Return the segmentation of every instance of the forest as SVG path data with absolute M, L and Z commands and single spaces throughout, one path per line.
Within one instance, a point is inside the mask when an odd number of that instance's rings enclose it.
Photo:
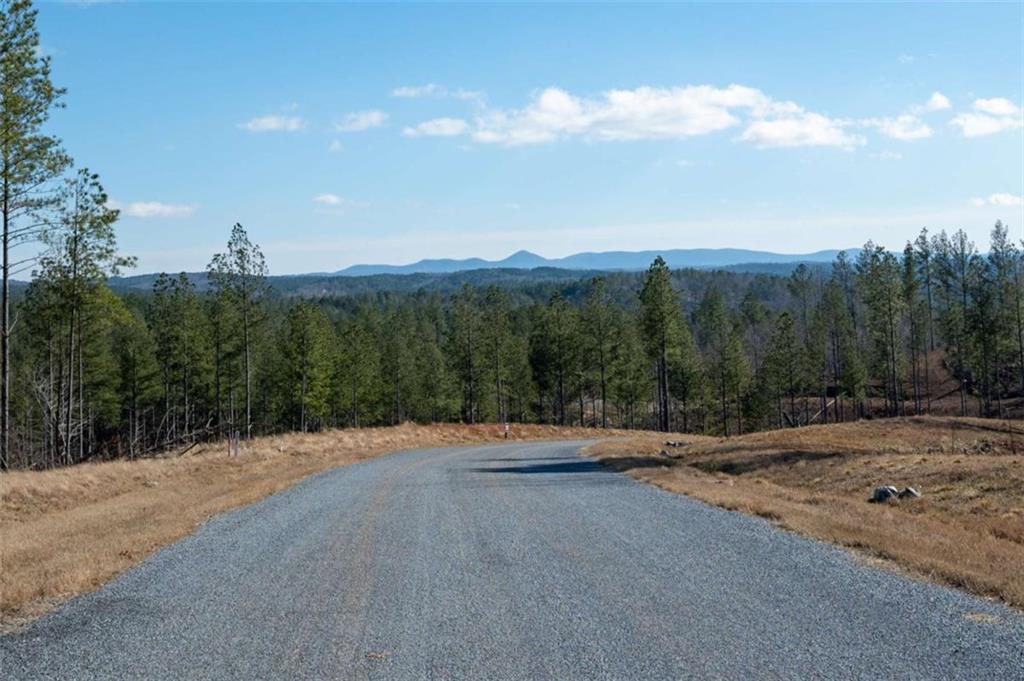
M 840 255 L 830 268 L 799 266 L 786 276 L 741 272 L 671 271 L 659 257 L 645 273 L 525 273 L 486 284 L 473 275 L 451 291 L 397 277 L 345 292 L 272 286 L 264 255 L 240 224 L 233 226 L 223 251 L 212 255 L 202 282 L 183 273 L 157 275 L 148 289 L 112 287 L 109 282 L 135 263 L 117 250 L 117 216 L 96 173 L 76 167 L 58 139 L 45 133 L 49 113 L 62 104 L 63 91 L 50 82 L 49 58 L 41 51 L 29 2 L 4 5 L 0 174 L 3 226 L 2 403 L 0 411 L 0 467 L 44 469 L 83 461 L 185 451 L 197 442 L 282 432 L 414 422 L 530 422 L 732 435 L 758 430 L 939 410 L 993 417 L 1017 414 L 1024 385 L 1024 256 L 1004 225 L 997 222 L 984 253 L 962 232 L 923 232 L 898 253 L 869 242 L 855 256 Z M 28 285 L 12 287 L 20 275 Z

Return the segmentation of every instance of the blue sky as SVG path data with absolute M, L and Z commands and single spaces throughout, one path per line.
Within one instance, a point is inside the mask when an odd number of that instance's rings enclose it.
M 1024 90 L 1024 16 L 1021 4 L 427 5 L 62 3 L 41 5 L 39 23 L 44 51 L 53 56 L 54 80 L 69 92 L 51 124 L 77 162 L 98 172 L 123 215 L 118 232 L 123 251 L 139 257 L 139 271 L 202 269 L 238 220 L 263 247 L 274 273 L 332 271 L 357 262 L 407 262 L 426 257 L 502 257 L 522 247 L 552 257 L 587 250 L 734 247 L 800 252 L 860 245 L 869 238 L 896 249 L 921 229 L 965 228 L 980 244 L 999 217 L 1020 237 L 1024 218 L 1024 138 L 1021 127 Z

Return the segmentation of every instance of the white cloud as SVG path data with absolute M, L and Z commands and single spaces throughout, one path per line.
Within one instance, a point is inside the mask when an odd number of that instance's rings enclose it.
M 974 100 L 973 108 L 977 111 L 995 116 L 1013 116 L 1020 115 L 1021 109 L 1007 99 L 1003 98 L 982 98 Z
M 906 141 L 927 138 L 932 136 L 933 130 L 918 117 L 911 114 L 904 114 L 893 118 L 867 119 L 861 123 L 870 127 L 875 127 L 884 135 L 891 138 Z
M 403 134 L 408 137 L 431 136 L 440 136 L 445 137 L 461 135 L 468 130 L 469 125 L 465 120 L 456 118 L 438 118 L 423 122 L 413 127 L 407 127 L 403 129 Z
M 969 138 L 989 135 L 1008 130 L 1018 129 L 1024 127 L 1024 114 L 1019 107 L 1012 102 L 1004 98 L 993 98 L 989 99 L 976 99 L 972 105 L 974 112 L 958 114 L 951 120 L 951 124 L 959 128 L 964 136 Z
M 740 137 L 741 140 L 751 142 L 761 148 L 778 147 L 823 146 L 839 147 L 848 150 L 866 143 L 862 136 L 847 133 L 843 128 L 850 124 L 845 121 L 834 120 L 819 114 L 806 112 L 795 116 L 780 119 L 755 121 L 749 125 Z
M 835 118 L 809 110 L 794 102 L 774 99 L 758 89 L 733 83 L 725 88 L 706 85 L 609 90 L 596 96 L 582 96 L 554 86 L 536 92 L 523 108 L 488 108 L 480 101 L 479 113 L 471 121 L 460 118 L 436 118 L 402 129 L 406 137 L 468 135 L 474 142 L 507 146 L 532 145 L 577 138 L 587 141 L 619 141 L 681 139 L 711 134 L 742 126 L 736 139 L 761 148 L 819 146 L 852 149 L 866 144 L 866 138 L 857 129 L 871 128 L 888 138 L 907 141 L 933 137 L 934 129 L 922 119 L 924 115 L 952 108 L 949 98 L 937 90 L 923 103 L 907 107 L 901 115 L 860 119 Z M 1020 122 L 1006 114 L 1020 111 L 1006 99 L 976 100 L 976 112 L 955 117 L 954 124 L 960 125 L 968 136 L 988 133 L 988 128 L 1020 127 Z M 482 97 L 481 93 L 453 91 L 434 84 L 397 88 L 391 93 L 396 96 Z
M 907 54 L 899 54 L 898 59 L 901 63 L 906 64 L 913 63 L 915 60 L 914 56 Z
M 378 127 L 383 126 L 388 119 L 388 114 L 384 112 L 376 110 L 366 110 L 368 111 L 353 112 L 348 114 L 341 120 L 334 124 L 334 130 L 338 132 L 356 132 Z
M 328 151 L 332 153 L 337 153 L 343 151 L 343 146 L 340 140 L 336 139 L 332 139 L 328 146 Z
M 1022 127 L 1022 119 L 1009 117 L 994 117 L 983 114 L 969 113 L 965 113 L 955 116 L 950 123 L 960 128 L 963 135 L 968 138 L 973 137 L 985 136 Z
M 1008 193 L 995 193 L 983 198 L 972 198 L 971 203 L 976 206 L 981 207 L 987 205 L 1005 207 L 1014 207 L 1024 205 L 1024 199 L 1020 196 Z
M 875 158 L 883 160 L 901 160 L 903 157 L 901 153 L 895 152 L 887 149 L 875 154 L 871 155 Z
M 739 139 L 764 147 L 817 145 L 850 148 L 864 143 L 864 139 L 843 129 L 852 124 L 807 111 L 793 102 L 773 100 L 758 89 L 734 84 L 724 88 L 702 85 L 666 88 L 642 87 L 630 90 L 609 90 L 596 97 L 578 96 L 560 88 L 550 87 L 538 92 L 525 107 L 518 109 L 483 109 L 471 124 L 462 119 L 446 118 L 430 120 L 403 130 L 407 136 L 432 135 L 452 136 L 466 134 L 479 143 L 515 146 L 546 143 L 575 137 L 590 141 L 618 141 L 680 139 L 714 133 L 741 125 L 746 118 L 748 126 Z
M 301 117 L 295 116 L 268 115 L 253 118 L 239 125 L 239 127 L 250 132 L 273 132 L 277 131 L 292 132 L 300 130 L 305 127 L 305 122 Z
M 950 100 L 939 91 L 934 92 L 926 103 L 916 108 L 916 111 L 921 112 L 933 112 L 950 109 L 951 105 Z
M 329 206 L 340 206 L 348 204 L 348 200 L 336 194 L 330 193 L 325 193 L 317 195 L 313 198 L 313 202 Z
M 197 206 L 186 204 L 170 204 L 154 201 L 145 201 L 122 203 L 112 199 L 107 205 L 111 208 L 118 210 L 125 216 L 144 219 L 151 218 L 178 218 L 189 217 L 195 213 Z
M 434 96 L 443 92 L 443 88 L 433 83 L 417 86 L 403 86 L 395 88 L 390 93 L 392 97 L 405 98 L 418 98 Z
M 490 110 L 478 118 L 473 136 L 479 142 L 503 144 L 509 146 L 540 143 L 573 136 L 609 141 L 678 139 L 721 131 L 741 123 L 737 114 L 741 111 L 757 116 L 763 116 L 800 111 L 800 107 L 788 102 L 775 102 L 756 89 L 738 85 L 722 88 L 700 85 L 669 88 L 642 87 L 632 90 L 610 90 L 597 99 L 580 97 L 558 88 L 548 88 L 540 92 L 526 108 L 515 110 Z
M 905 141 L 909 141 L 928 138 L 934 134 L 934 130 L 920 118 L 921 115 L 949 109 L 951 105 L 949 99 L 940 92 L 935 91 L 925 103 L 909 107 L 907 112 L 894 117 L 885 117 L 864 119 L 858 122 L 864 126 L 878 129 L 880 133 L 889 138 Z

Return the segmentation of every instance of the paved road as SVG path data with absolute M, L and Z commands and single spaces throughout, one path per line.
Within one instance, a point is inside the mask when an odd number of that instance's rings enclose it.
M 635 482 L 576 455 L 579 443 L 514 445 L 422 451 L 389 456 L 323 474 L 253 506 L 219 517 L 94 594 L 77 599 L 18 634 L 0 639 L 0 677 L 7 679 L 812 679 L 817 678 L 1024 679 L 1024 616 L 992 603 L 867 567 L 843 551 L 778 531 L 765 522 L 713 508 Z

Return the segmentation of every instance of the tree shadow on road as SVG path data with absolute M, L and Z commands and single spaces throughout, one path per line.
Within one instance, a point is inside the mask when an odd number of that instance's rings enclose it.
M 610 471 L 596 462 L 584 459 L 577 460 L 557 461 L 549 461 L 545 463 L 529 463 L 519 466 L 478 467 L 471 470 L 475 472 L 503 474 L 562 474 L 585 473 L 605 473 Z
M 570 457 L 518 457 L 494 458 L 485 458 L 477 459 L 476 461 L 485 463 L 496 462 L 547 462 L 572 461 L 577 461 L 579 457 L 572 456 Z
M 491 473 L 520 474 L 530 475 L 537 474 L 585 474 L 608 473 L 636 468 L 659 466 L 665 465 L 664 460 L 648 457 L 629 457 L 614 460 L 614 466 L 610 467 L 589 459 L 561 460 L 547 460 L 547 463 L 533 463 L 517 466 L 482 467 L 474 468 L 474 472 Z

